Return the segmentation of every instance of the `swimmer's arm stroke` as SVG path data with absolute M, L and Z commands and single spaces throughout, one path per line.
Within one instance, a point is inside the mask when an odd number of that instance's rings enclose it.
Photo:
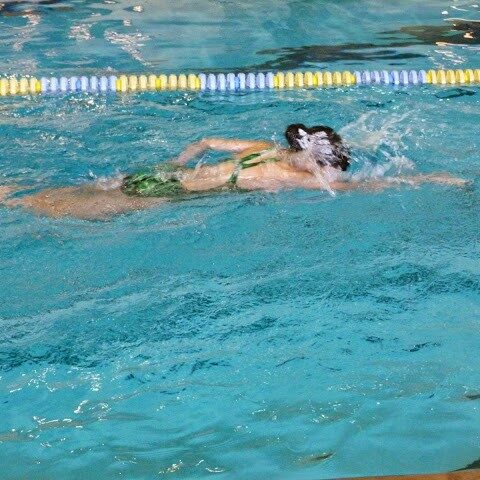
M 208 150 L 223 151 L 235 153 L 240 153 L 248 151 L 250 153 L 256 152 L 270 148 L 274 146 L 272 142 L 259 140 L 255 141 L 236 139 L 212 138 L 207 138 L 191 144 L 175 159 L 170 162 L 177 165 L 184 165 L 194 158 Z
M 425 183 L 433 183 L 460 187 L 468 184 L 468 181 L 454 176 L 448 173 L 434 173 L 432 174 L 423 174 L 408 176 L 393 177 L 389 179 L 376 179 L 357 181 L 335 181 L 330 183 L 330 187 L 335 191 L 363 190 L 378 191 L 391 187 L 397 187 L 401 185 L 407 185 L 416 186 Z

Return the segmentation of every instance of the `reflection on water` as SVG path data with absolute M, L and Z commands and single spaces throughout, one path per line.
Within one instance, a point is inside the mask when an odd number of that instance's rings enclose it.
M 62 2 L 62 0 L 40 0 L 36 1 L 18 0 L 8 0 L 0 3 L 0 16 L 21 16 L 27 13 L 40 13 L 43 9 L 38 7 L 46 6 L 55 5 Z M 59 8 L 63 11 L 73 10 L 73 8 L 69 6 L 63 6 Z
M 263 69 L 293 69 L 307 66 L 311 64 L 342 61 L 347 62 L 352 65 L 374 60 L 383 60 L 394 61 L 424 57 L 428 55 L 409 51 L 405 48 L 422 45 L 480 45 L 480 21 L 472 21 L 460 19 L 449 19 L 449 24 L 443 25 L 417 25 L 405 26 L 395 30 L 380 32 L 378 43 L 353 43 L 330 45 L 325 44 L 262 50 L 258 54 L 277 55 L 275 59 L 256 65 L 252 68 Z
M 453 89 L 448 89 L 440 91 L 434 94 L 438 98 L 444 99 L 448 99 L 455 98 L 463 96 L 473 96 L 477 92 L 463 88 L 451 88 Z
M 330 45 L 316 45 L 291 48 L 272 49 L 260 51 L 259 54 L 278 54 L 277 58 L 273 60 L 265 62 L 254 67 L 258 69 L 292 69 L 307 66 L 312 63 L 327 62 L 346 61 L 352 64 L 360 64 L 366 61 L 375 60 L 403 60 L 413 58 L 425 57 L 425 55 L 417 53 L 403 52 L 396 50 L 398 48 L 418 44 L 415 42 L 410 43 L 400 42 L 393 42 L 378 49 L 378 45 L 370 43 Z
M 433 44 L 446 43 L 458 45 L 480 44 L 480 21 L 457 19 L 448 19 L 448 24 L 438 26 L 434 25 L 420 25 L 404 26 L 397 30 L 387 31 L 381 33 L 389 35 L 406 34 L 415 38 L 422 44 Z

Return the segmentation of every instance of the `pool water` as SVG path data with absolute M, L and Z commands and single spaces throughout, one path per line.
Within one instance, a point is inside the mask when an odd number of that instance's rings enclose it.
M 208 136 L 274 139 L 282 143 L 285 126 L 291 122 L 324 123 L 338 129 L 353 149 L 352 175 L 366 177 L 446 171 L 471 181 L 465 189 L 431 185 L 335 195 L 319 192 L 253 193 L 204 197 L 98 222 L 40 217 L 25 211 L 0 208 L 0 462 L 3 479 L 32 478 L 252 478 L 326 479 L 335 477 L 451 470 L 464 467 L 480 458 L 480 291 L 479 90 L 478 86 L 398 88 L 375 87 L 235 94 L 151 93 L 121 96 L 67 96 L 0 99 L 0 184 L 21 183 L 36 188 L 84 183 L 148 166 L 175 157 L 189 142 Z M 3 73 L 50 75 L 85 73 L 215 71 L 286 68 L 344 69 L 478 67 L 479 6 L 471 2 L 380 2 L 256 1 L 134 2 L 132 1 L 6 2 L 0 12 L 0 63 Z

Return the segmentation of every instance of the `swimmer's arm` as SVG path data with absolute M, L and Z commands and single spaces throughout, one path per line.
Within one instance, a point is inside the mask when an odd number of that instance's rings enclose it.
M 273 147 L 273 143 L 265 141 L 252 141 L 236 139 L 210 138 L 207 138 L 197 142 L 196 142 L 188 146 L 176 159 L 172 160 L 172 163 L 179 165 L 184 165 L 197 156 L 208 150 L 225 151 L 235 153 L 240 153 L 246 151 L 259 151 Z
M 469 181 L 454 176 L 448 173 L 435 173 L 433 174 L 421 174 L 413 176 L 405 176 L 393 177 L 387 180 L 375 179 L 369 180 L 344 182 L 338 181 L 330 183 L 330 187 L 334 190 L 342 191 L 355 190 L 361 189 L 362 190 L 376 191 L 391 187 L 403 185 L 417 186 L 423 183 L 433 183 L 454 186 L 465 186 Z

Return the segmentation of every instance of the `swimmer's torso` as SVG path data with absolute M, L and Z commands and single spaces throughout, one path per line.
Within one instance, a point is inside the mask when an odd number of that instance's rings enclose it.
M 298 171 L 291 167 L 287 162 L 277 160 L 267 161 L 263 163 L 239 170 L 236 180 L 235 186 L 239 189 L 248 190 L 261 189 L 274 190 L 291 186 L 295 186 L 312 177 L 311 173 Z M 184 189 L 188 191 L 201 191 L 217 189 L 228 185 L 237 167 L 236 162 L 234 160 L 223 162 L 217 165 L 205 165 L 196 169 L 185 171 L 181 177 L 180 181 Z

